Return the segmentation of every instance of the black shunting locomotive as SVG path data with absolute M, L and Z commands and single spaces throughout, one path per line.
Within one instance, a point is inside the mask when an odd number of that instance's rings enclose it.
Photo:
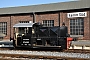
M 12 27 L 14 27 L 14 32 L 13 43 L 14 47 L 26 47 L 31 48 L 46 49 L 67 49 L 68 47 L 68 42 L 67 38 L 69 37 L 68 32 L 68 30 L 66 26 L 65 25 L 64 23 L 60 28 L 59 26 L 51 27 L 42 27 L 44 26 L 40 23 L 19 23 L 17 24 L 16 24 Z

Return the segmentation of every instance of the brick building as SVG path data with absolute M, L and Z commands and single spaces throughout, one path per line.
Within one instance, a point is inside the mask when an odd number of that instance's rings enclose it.
M 2 39 L 8 39 L 6 40 L 10 39 L 10 36 L 13 37 L 13 25 L 14 25 L 18 23 L 29 23 L 29 21 L 36 22 L 40 22 L 46 26 L 52 27 L 53 26 L 61 26 L 63 21 L 64 23 L 65 21 L 65 23 L 68 28 L 68 32 L 70 35 L 70 36 L 74 37 L 78 37 L 78 39 L 83 40 L 90 40 L 90 2 L 89 4 L 90 0 L 81 0 L 79 1 L 74 1 L 66 2 L 56 3 L 46 4 L 36 5 L 28 6 L 14 7 L 4 8 L 0 8 L 0 34 L 1 32 L 0 36 L 2 36 L 2 34 L 6 36 Z

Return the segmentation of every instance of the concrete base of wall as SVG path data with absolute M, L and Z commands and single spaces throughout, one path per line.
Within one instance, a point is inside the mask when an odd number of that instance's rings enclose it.
M 81 40 L 77 41 L 73 41 L 72 40 L 71 45 L 69 49 L 83 49 L 90 50 L 90 40 L 86 41 L 88 40 Z
M 90 46 L 79 46 L 73 45 L 75 46 L 70 46 L 69 50 L 70 49 L 79 49 L 90 50 Z

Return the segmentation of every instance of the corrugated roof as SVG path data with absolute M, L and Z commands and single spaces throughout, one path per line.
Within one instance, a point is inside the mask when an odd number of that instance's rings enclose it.
M 4 8 L 0 8 L 0 15 L 3 14 L 12 14 L 23 13 L 27 13 L 38 12 L 42 12 L 53 11 L 64 10 L 77 9 L 86 8 L 90 8 L 90 0 L 82 0 L 80 1 L 74 1 L 66 2 L 54 3 L 48 4 L 34 5 L 28 6 L 14 7 Z

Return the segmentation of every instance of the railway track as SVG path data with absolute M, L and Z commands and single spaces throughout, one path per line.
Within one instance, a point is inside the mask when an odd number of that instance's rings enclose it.
M 25 60 L 38 59 L 40 59 L 45 60 L 43 59 L 52 60 L 90 60 L 88 59 L 76 58 L 70 58 L 66 57 L 68 58 L 64 57 L 58 57 L 48 56 L 44 56 L 32 55 L 25 55 L 13 54 L 0 54 L 2 57 L 1 56 L 0 60 L 3 59 L 13 60 L 17 59 L 20 60 L 18 59 Z
M 65 50 L 62 52 L 67 52 L 78 53 L 86 53 L 84 54 L 90 53 L 90 50 L 86 50 L 80 49 L 68 49 L 70 50 Z
M 78 49 L 74 49 L 62 50 L 44 50 L 46 49 L 42 50 L 43 51 L 50 51 L 54 52 L 52 51 L 57 52 L 65 52 L 72 53 L 70 52 L 75 53 L 86 53 L 84 54 L 89 53 L 90 53 L 90 50 Z M 20 48 L 18 49 L 17 47 L 16 49 L 10 48 L 0 48 L 0 50 L 17 50 L 21 51 L 19 50 L 24 51 L 40 51 L 40 49 L 32 49 L 22 48 L 24 49 Z
M 58 52 L 44 51 L 28 51 L 14 50 L 0 50 L 0 56 L 3 57 L 9 57 L 9 59 L 16 58 L 20 59 L 21 57 L 22 60 L 25 59 L 55 59 L 56 60 L 58 59 L 71 60 L 69 59 L 74 60 L 90 60 L 90 53 L 80 53 L 66 52 Z

